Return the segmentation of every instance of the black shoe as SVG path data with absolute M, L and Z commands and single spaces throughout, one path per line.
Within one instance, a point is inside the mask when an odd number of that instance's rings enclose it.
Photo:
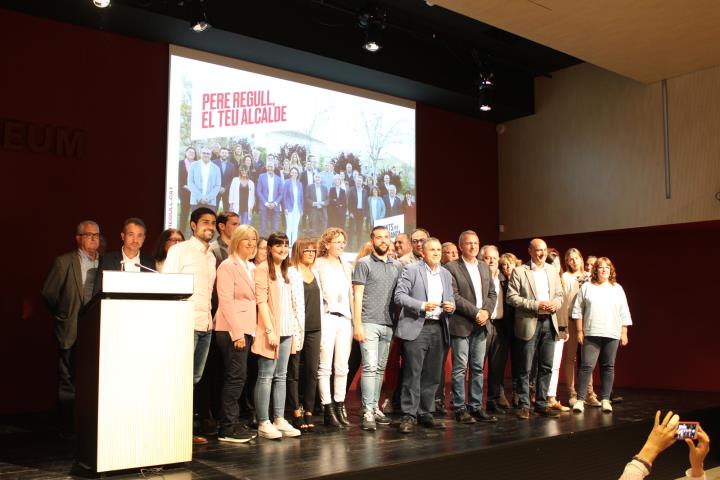
M 334 407 L 332 403 L 323 405 L 324 417 L 324 425 L 339 428 L 342 426 L 337 417 L 335 411 Z
M 427 413 L 419 416 L 418 419 L 418 423 L 424 427 L 432 429 L 445 429 L 445 425 L 441 422 L 436 422 L 432 414 Z
M 436 398 L 435 401 L 435 410 L 438 414 L 443 416 L 447 415 L 448 411 L 442 398 Z
M 557 410 L 553 409 L 549 407 L 541 408 L 536 407 L 534 411 L 537 415 L 543 416 L 547 418 L 556 418 L 560 417 L 560 412 Z
M 476 410 L 470 411 L 470 415 L 478 421 L 485 423 L 493 423 L 497 422 L 497 417 L 489 415 L 480 409 Z
M 337 418 L 341 425 L 347 426 L 351 425 L 348 418 L 347 413 L 344 402 L 337 402 L 335 405 L 335 411 Z
M 507 409 L 502 406 L 497 402 L 493 401 L 487 401 L 486 406 L 486 412 L 490 413 L 491 414 L 496 414 L 503 415 L 507 414 Z
M 377 426 L 374 413 L 370 410 L 366 410 L 361 418 L 361 429 L 367 431 L 375 431 L 377 428 Z
M 457 422 L 464 424 L 473 424 L 477 421 L 468 413 L 466 409 L 463 408 L 456 411 L 454 415 Z
M 246 428 L 237 428 L 233 431 L 226 433 L 220 433 L 218 437 L 218 441 L 222 442 L 239 443 L 246 443 L 252 440 L 257 437 L 257 432 L 251 432 Z
M 415 423 L 414 419 L 408 415 L 403 416 L 403 417 L 399 427 L 399 432 L 407 434 L 407 433 L 411 433 L 414 431 L 415 427 L 414 428 Z

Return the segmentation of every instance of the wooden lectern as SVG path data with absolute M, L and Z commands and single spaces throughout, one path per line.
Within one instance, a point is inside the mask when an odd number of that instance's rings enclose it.
M 79 322 L 76 352 L 76 423 L 78 435 L 78 461 L 81 466 L 99 473 L 103 472 L 171 464 L 190 461 L 192 456 L 193 326 L 190 302 L 184 300 L 193 293 L 193 275 L 104 271 L 103 276 L 103 290 L 87 307 Z

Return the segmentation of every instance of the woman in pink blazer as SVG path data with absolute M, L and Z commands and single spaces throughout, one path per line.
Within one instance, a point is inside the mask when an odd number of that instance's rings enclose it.
M 255 285 L 250 259 L 256 254 L 258 235 L 256 229 L 249 225 L 239 225 L 232 234 L 228 250 L 231 255 L 217 268 L 217 291 L 219 304 L 215 319 L 215 340 L 222 357 L 225 371 L 221 400 L 219 441 L 242 443 L 255 438 L 256 434 L 250 432 L 246 426 L 240 424 L 238 400 L 242 393 L 246 379 L 248 353 L 251 346 L 257 323 Z

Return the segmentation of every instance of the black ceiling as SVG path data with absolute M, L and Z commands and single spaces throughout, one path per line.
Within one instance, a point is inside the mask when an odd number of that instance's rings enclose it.
M 375 2 L 344 0 L 205 0 L 207 16 L 212 28 L 202 33 L 194 33 L 189 27 L 189 19 L 199 0 L 113 0 L 111 8 L 101 9 L 92 6 L 92 0 L 0 0 L 0 6 L 31 14 L 150 40 L 172 43 L 320 77 L 415 100 L 439 107 L 485 118 L 498 122 L 533 114 L 533 78 L 579 63 L 577 59 L 437 6 L 428 6 L 424 0 L 382 0 Z M 364 12 L 374 12 L 378 7 L 387 12 L 386 27 L 382 34 L 382 49 L 375 54 L 360 49 L 364 34 L 358 26 L 358 16 Z M 494 109 L 489 113 L 479 113 L 477 98 L 478 61 L 489 64 L 495 74 Z

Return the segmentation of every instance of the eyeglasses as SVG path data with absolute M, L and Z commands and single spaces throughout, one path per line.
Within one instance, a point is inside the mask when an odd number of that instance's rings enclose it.
M 423 243 L 427 240 L 425 239 L 412 239 L 411 242 L 412 244 Z
M 184 241 L 180 238 L 176 237 L 172 237 L 167 239 L 167 242 L 172 243 L 178 243 Z
M 317 252 L 317 250 L 313 249 L 305 249 L 304 251 L 303 249 L 303 254 L 309 253 L 312 254 L 316 254 Z
M 79 236 L 91 239 L 99 239 L 100 235 L 99 233 L 81 233 L 83 234 L 79 234 Z

